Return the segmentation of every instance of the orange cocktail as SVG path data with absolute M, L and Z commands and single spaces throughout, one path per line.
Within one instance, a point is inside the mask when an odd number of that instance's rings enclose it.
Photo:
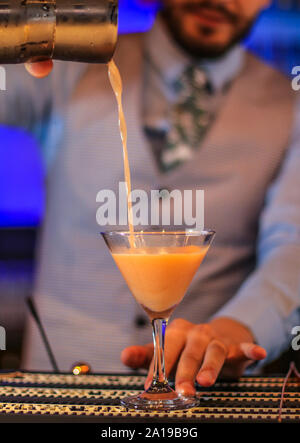
M 193 231 L 170 231 L 165 232 L 147 231 L 119 231 L 103 233 L 103 237 L 116 263 L 135 298 L 141 305 L 147 313 L 151 321 L 153 329 L 154 357 L 154 367 L 152 384 L 146 391 L 138 395 L 122 398 L 120 403 L 128 408 L 146 410 L 163 410 L 186 409 L 198 405 L 198 399 L 177 394 L 169 385 L 165 374 L 164 343 L 165 330 L 170 316 L 175 307 L 181 302 L 197 270 L 204 258 L 215 235 L 213 230 L 199 232 Z
M 207 252 L 207 247 L 190 245 L 190 246 L 159 248 L 161 247 L 134 248 L 122 253 L 111 253 L 131 291 L 136 299 L 146 311 L 151 319 L 158 316 L 169 317 L 172 311 L 180 302 L 183 298 L 195 273 L 200 265 Z

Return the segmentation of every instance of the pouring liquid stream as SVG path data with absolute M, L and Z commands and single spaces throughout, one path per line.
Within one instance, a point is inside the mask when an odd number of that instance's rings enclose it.
M 114 61 L 112 59 L 108 64 L 108 72 L 110 83 L 115 94 L 118 106 L 119 124 L 121 138 L 123 149 L 124 172 L 126 187 L 127 198 L 128 216 L 128 220 L 129 230 L 130 234 L 129 239 L 131 247 L 135 247 L 133 234 L 134 233 L 133 218 L 132 208 L 131 193 L 131 178 L 129 162 L 128 156 L 127 141 L 127 129 L 122 103 L 122 90 L 123 90 L 121 77 L 118 69 Z

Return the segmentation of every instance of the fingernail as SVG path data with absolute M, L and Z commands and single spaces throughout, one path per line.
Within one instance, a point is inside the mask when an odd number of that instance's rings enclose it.
M 195 395 L 195 390 L 193 386 L 189 383 L 188 382 L 184 382 L 182 383 L 176 387 L 176 391 L 180 394 L 184 395 L 189 396 Z
M 202 371 L 197 378 L 198 383 L 203 386 L 210 386 L 215 382 L 215 378 L 211 372 L 209 371 Z
M 266 358 L 267 354 L 264 348 L 260 347 L 261 346 L 257 346 L 253 348 L 253 355 L 258 359 L 262 359 Z

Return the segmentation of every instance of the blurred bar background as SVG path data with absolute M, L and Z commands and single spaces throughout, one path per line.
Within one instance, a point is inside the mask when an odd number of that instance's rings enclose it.
M 0 324 L 6 328 L 7 334 L 7 352 L 0 352 L 0 368 L 18 368 L 20 361 L 20 354 L 25 314 L 25 297 L 31 294 L 35 268 L 34 251 L 38 231 L 44 217 L 45 193 L 45 174 L 39 153 L 39 148 L 33 137 L 21 130 L 0 127 L 0 136 L 1 140 L 0 151 Z M 289 75 L 293 66 L 300 65 L 300 0 L 276 0 L 269 9 L 262 14 L 245 44 L 247 48 L 271 64 Z M 142 0 L 120 0 L 120 21 L 119 28 L 121 33 L 144 32 L 151 28 L 159 4 L 142 3 Z

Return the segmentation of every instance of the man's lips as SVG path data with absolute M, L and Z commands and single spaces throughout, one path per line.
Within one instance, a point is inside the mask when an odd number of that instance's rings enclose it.
M 229 22 L 228 17 L 224 16 L 226 15 L 214 9 L 197 8 L 199 9 L 194 9 L 196 10 L 192 12 L 190 10 L 189 14 L 193 15 L 193 16 L 198 22 L 207 26 L 216 26 L 222 24 L 228 24 Z

